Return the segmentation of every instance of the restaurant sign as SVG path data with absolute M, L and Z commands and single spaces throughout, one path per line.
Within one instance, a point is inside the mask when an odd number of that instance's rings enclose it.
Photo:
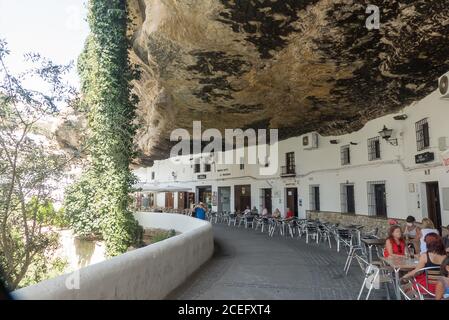
M 198 174 L 197 179 L 206 179 L 207 175 L 206 177 L 206 174 L 202 174 L 200 175 L 199 176 Z
M 415 163 L 418 164 L 430 162 L 434 160 L 435 158 L 434 153 L 432 152 L 426 152 L 424 153 L 420 153 L 422 154 L 415 155 Z

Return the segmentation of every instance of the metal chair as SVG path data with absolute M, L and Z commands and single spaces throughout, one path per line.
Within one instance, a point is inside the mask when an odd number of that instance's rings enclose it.
M 352 238 L 352 233 L 347 229 L 338 228 L 334 231 L 336 232 L 337 252 L 339 252 L 341 244 L 348 248 L 351 246 Z
M 235 226 L 237 222 L 237 215 L 234 211 L 233 213 L 229 213 L 228 218 L 228 226 L 232 226 L 230 225 L 233 224 Z
M 274 233 L 275 233 L 277 229 L 280 235 L 281 235 L 285 234 L 283 232 L 282 221 L 279 219 L 272 218 L 271 220 L 270 218 L 270 228 L 269 233 L 270 237 L 273 237 Z
M 429 285 L 436 285 L 439 280 L 441 276 L 440 267 L 426 267 L 418 270 L 412 278 L 408 280 L 404 285 L 399 288 L 402 295 L 408 300 L 414 299 L 419 300 L 433 300 L 435 297 L 435 293 L 430 289 Z M 419 275 L 424 275 L 425 282 L 423 284 L 417 280 L 417 276 L 421 276 Z
M 316 240 L 317 245 L 319 242 L 319 233 L 318 226 L 314 223 L 308 223 L 306 226 L 305 230 L 306 232 L 306 243 L 309 243 L 309 237 L 312 237 L 312 239 Z
M 364 273 L 364 280 L 358 295 L 357 300 L 361 300 L 364 290 L 367 289 L 368 291 L 365 296 L 365 300 L 368 300 L 370 296 L 373 289 L 380 289 L 382 283 L 383 285 L 384 283 L 386 291 L 388 300 L 389 297 L 388 283 L 393 283 L 393 281 L 389 269 L 384 268 L 381 266 L 374 265 L 369 263 L 368 260 L 361 256 L 355 255 L 356 259 Z
M 319 236 L 320 240 L 327 241 L 329 245 L 330 248 L 332 248 L 330 235 L 331 237 L 331 232 L 329 228 L 324 224 L 319 223 L 318 228 Z
M 243 216 L 245 226 L 246 230 L 250 225 L 252 229 L 253 227 L 254 229 L 254 218 L 256 217 L 249 215 L 247 216 Z

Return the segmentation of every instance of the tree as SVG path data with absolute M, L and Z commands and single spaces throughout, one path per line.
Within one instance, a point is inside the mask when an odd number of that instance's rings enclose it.
M 23 73 L 16 75 L 11 74 L 6 65 L 5 59 L 9 54 L 5 41 L 0 40 L 0 267 L 4 272 L 4 280 L 11 289 L 17 288 L 33 264 L 44 261 L 57 245 L 57 239 L 54 233 L 44 230 L 45 220 L 42 215 L 51 198 L 52 191 L 56 188 L 56 181 L 60 178 L 65 160 L 64 155 L 55 152 L 39 134 L 39 122 L 57 112 L 59 104 L 67 103 L 75 92 L 63 80 L 65 74 L 70 69 L 70 65 L 57 65 L 37 54 L 27 54 L 24 61 L 32 66 Z M 46 90 L 27 89 L 24 84 L 30 78 L 40 84 Z
M 89 133 L 87 140 L 87 152 L 90 158 L 90 165 L 85 171 L 81 179 L 66 191 L 65 207 L 72 225 L 79 235 L 95 234 L 105 240 L 108 255 L 113 256 L 123 253 L 136 240 L 138 225 L 129 209 L 130 197 L 135 178 L 130 169 L 130 164 L 135 154 L 133 144 L 136 127 L 134 123 L 137 98 L 132 92 L 131 81 L 138 78 L 138 73 L 130 63 L 128 55 L 130 41 L 127 36 L 128 19 L 127 2 L 120 0 L 90 0 L 88 17 L 91 33 L 86 43 L 85 49 L 79 60 L 79 73 L 81 77 L 82 108 L 87 113 Z

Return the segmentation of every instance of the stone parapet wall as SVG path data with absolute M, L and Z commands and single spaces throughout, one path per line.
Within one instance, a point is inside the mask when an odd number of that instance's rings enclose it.
M 364 226 L 363 231 L 368 232 L 378 227 L 378 235 L 382 237 L 386 237 L 390 226 L 388 223 L 388 218 L 373 216 L 341 213 L 337 212 L 307 211 L 307 218 L 312 219 L 317 219 L 323 222 L 338 223 L 343 226 L 352 224 Z M 402 226 L 406 224 L 405 220 L 393 218 Z M 421 225 L 418 222 L 417 225 Z

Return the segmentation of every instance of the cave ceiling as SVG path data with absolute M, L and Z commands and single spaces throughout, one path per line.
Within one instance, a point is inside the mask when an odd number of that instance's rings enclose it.
M 437 78 L 449 70 L 449 0 L 361 0 L 128 0 L 133 23 L 131 61 L 140 66 L 142 78 L 134 84 L 140 100 L 138 111 L 139 131 L 135 141 L 139 151 L 139 160 L 142 164 L 167 157 L 171 144 L 169 140 L 170 132 L 176 128 L 191 129 L 193 120 L 202 120 L 202 128 L 278 128 L 281 139 L 311 131 L 317 131 L 324 135 L 347 133 L 361 128 L 368 120 L 397 111 L 437 89 Z M 380 29 L 367 30 L 365 23 L 370 14 L 365 11 L 369 3 L 380 8 Z

